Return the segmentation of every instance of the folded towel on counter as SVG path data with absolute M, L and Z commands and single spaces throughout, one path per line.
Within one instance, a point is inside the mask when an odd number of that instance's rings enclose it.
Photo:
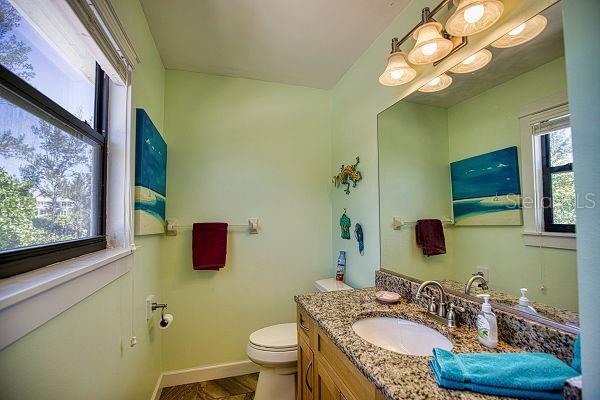
M 445 240 L 442 222 L 436 219 L 425 219 L 421 220 L 418 220 L 416 226 L 416 243 L 421 248 L 424 255 L 429 256 L 444 254 L 446 253 Z
M 434 357 L 429 363 L 438 385 L 449 389 L 466 390 L 493 395 L 545 400 L 562 399 L 564 382 L 568 379 L 578 375 L 577 371 L 554 356 L 546 353 L 495 353 L 455 354 L 436 347 L 433 351 Z
M 193 270 L 218 270 L 226 265 L 227 242 L 227 237 L 228 223 L 193 223 L 192 246 Z
M 580 372 L 581 372 L 581 358 L 580 339 L 580 335 L 577 335 L 577 336 L 574 343 L 573 350 L 573 357 L 571 365 L 574 369 Z

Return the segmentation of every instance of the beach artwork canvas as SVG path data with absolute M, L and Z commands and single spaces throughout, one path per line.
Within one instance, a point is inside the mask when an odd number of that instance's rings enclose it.
M 517 147 L 510 147 L 451 163 L 452 196 L 455 225 L 522 225 L 521 192 L 519 177 Z
M 142 109 L 136 109 L 136 141 L 135 164 L 134 218 L 136 235 L 146 235 L 164 233 L 165 225 L 167 145 L 146 112 Z

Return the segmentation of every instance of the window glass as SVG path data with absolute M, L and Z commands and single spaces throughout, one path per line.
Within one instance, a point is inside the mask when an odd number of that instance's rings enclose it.
M 574 173 L 572 172 L 553 173 L 551 178 L 552 192 L 553 197 L 552 201 L 553 221 L 554 224 L 568 225 L 575 224 L 575 206 L 576 200 L 574 182 Z
M 550 158 L 550 166 L 558 166 L 567 164 L 573 162 L 573 152 L 571 136 L 571 128 L 567 126 L 567 128 L 555 131 L 549 134 Z
M 574 232 L 576 217 L 576 196 L 574 182 L 574 175 L 572 166 L 573 160 L 573 153 L 571 129 L 566 119 L 566 126 L 551 130 L 544 134 L 541 141 L 544 160 L 542 167 L 544 187 L 544 222 L 545 230 L 549 232 Z
M 8 0 L 0 0 L 0 64 L 26 81 L 75 116 L 84 121 L 90 126 L 94 127 L 95 75 L 95 60 L 91 58 L 86 58 L 79 54 L 62 54 L 43 37 L 11 4 Z
M 99 167 L 101 160 L 100 147 L 72 131 L 68 133 L 69 128 L 37 112 L 27 109 L 27 104 L 19 100 L 3 89 L 0 93 L 0 251 L 23 247 L 97 236 L 99 230 L 98 219 L 99 203 L 98 186 Z

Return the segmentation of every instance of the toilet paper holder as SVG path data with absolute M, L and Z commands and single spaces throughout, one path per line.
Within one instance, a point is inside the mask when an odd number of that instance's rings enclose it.
M 162 313 L 167 307 L 167 304 L 165 303 L 159 303 L 153 302 L 151 305 L 151 310 L 154 311 L 160 308 Z
M 165 316 L 164 312 L 167 307 L 167 303 L 160 303 L 152 302 L 151 307 L 152 311 L 156 311 L 154 310 L 159 309 L 161 310 L 161 317 L 159 322 L 159 326 L 163 328 L 165 328 L 172 322 L 165 318 Z

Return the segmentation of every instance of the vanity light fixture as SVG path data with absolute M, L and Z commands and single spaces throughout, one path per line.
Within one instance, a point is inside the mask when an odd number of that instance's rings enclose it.
M 539 14 L 518 26 L 502 37 L 491 44 L 493 47 L 500 48 L 507 48 L 516 46 L 527 42 L 538 36 L 547 26 L 547 18 Z
M 417 72 L 405 61 L 406 54 L 400 51 L 394 51 L 389 55 L 386 68 L 379 78 L 379 82 L 383 85 L 388 86 L 398 86 L 409 82 L 415 78 Z M 395 49 L 395 41 L 393 41 L 391 46 Z
M 468 57 L 460 63 L 448 71 L 455 73 L 469 73 L 480 69 L 487 65 L 491 61 L 492 57 L 492 53 L 487 49 L 483 49 Z
M 415 45 L 408 55 L 408 59 L 412 64 L 419 65 L 432 63 L 446 57 L 452 51 L 454 46 L 452 41 L 443 37 L 441 33 L 443 26 L 441 23 L 432 21 L 433 22 L 427 22 L 419 26 L 415 31 L 413 37 L 417 40 Z
M 450 86 L 452 82 L 452 77 L 446 74 L 443 74 L 433 79 L 425 85 L 418 90 L 421 92 L 425 92 L 427 93 L 440 91 Z
M 500 17 L 504 10 L 504 6 L 501 0 L 453 0 L 454 4 L 457 8 L 455 12 L 450 16 L 445 27 L 447 32 L 451 35 L 456 36 L 469 36 L 480 32 L 492 26 Z
M 432 10 L 426 8 L 422 9 L 421 21 L 400 39 L 395 36 L 392 40 L 391 53 L 388 58 L 386 68 L 379 78 L 381 84 L 387 86 L 395 86 L 407 83 L 414 79 L 417 73 L 407 62 L 407 58 L 412 63 L 418 65 L 431 63 L 435 65 L 443 59 L 466 45 L 467 37 L 450 37 L 443 29 L 443 25 L 433 19 L 434 15 L 443 10 L 450 0 L 443 0 Z M 412 37 L 416 38 L 416 44 L 407 56 L 401 49 L 401 45 Z

